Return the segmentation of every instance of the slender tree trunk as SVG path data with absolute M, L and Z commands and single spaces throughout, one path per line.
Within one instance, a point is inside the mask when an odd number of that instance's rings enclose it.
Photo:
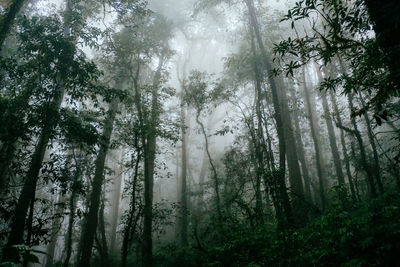
M 348 206 L 347 195 L 347 191 L 345 185 L 344 175 L 339 152 L 337 145 L 337 142 L 333 124 L 332 117 L 328 102 L 327 97 L 325 92 L 321 92 L 322 106 L 323 106 L 325 122 L 327 126 L 330 147 L 334 164 L 339 187 L 339 198 L 342 203 L 342 206 L 346 209 Z M 323 80 L 322 74 L 318 68 L 316 68 L 318 79 L 320 84 Z
M 342 149 L 342 151 L 344 159 L 346 172 L 350 187 L 351 196 L 354 203 L 357 202 L 357 198 L 353 179 L 351 172 L 349 156 L 348 157 L 346 142 L 343 128 L 339 128 L 340 132 L 340 137 Z M 331 90 L 329 92 L 335 115 L 336 120 L 339 125 L 342 125 L 342 121 L 337 103 L 336 98 L 336 97 Z
M 101 201 L 100 209 L 99 214 L 99 222 L 98 229 L 100 233 L 101 243 L 101 247 L 99 248 L 101 256 L 102 262 L 102 266 L 104 267 L 108 267 L 109 265 L 109 261 L 108 248 L 106 235 L 105 224 L 104 212 L 105 206 L 105 197 L 103 192 L 103 197 Z M 103 191 L 104 193 L 104 188 Z
M 52 224 L 50 242 L 47 248 L 47 256 L 46 267 L 50 267 L 53 266 L 55 249 L 57 244 L 58 235 L 62 225 L 62 218 L 61 214 L 63 214 L 65 209 L 65 205 L 66 197 L 60 193 L 57 205 L 56 206 L 55 212 L 54 216 L 56 216 L 53 220 Z
M 92 189 L 90 197 L 89 211 L 85 223 L 82 235 L 83 235 L 81 250 L 82 250 L 78 263 L 78 267 L 86 267 L 90 265 L 90 260 L 92 252 L 92 249 L 98 222 L 98 215 L 103 182 L 104 180 L 104 173 L 105 161 L 109 147 L 115 118 L 118 110 L 119 100 L 118 98 L 114 98 L 111 102 L 107 116 L 104 123 L 104 128 L 100 143 L 100 147 L 95 164 L 95 172 Z
M 311 134 L 313 140 L 316 159 L 317 170 L 319 183 L 319 194 L 323 210 L 326 206 L 325 185 L 325 174 L 324 170 L 325 166 L 323 157 L 321 149 L 320 134 L 320 130 L 318 125 L 318 121 L 315 112 L 315 107 L 313 110 L 313 106 L 315 106 L 315 101 L 314 97 L 311 93 L 307 85 L 306 76 L 306 72 L 305 67 L 303 67 L 302 74 L 303 89 L 305 102 L 306 110 L 310 124 Z
M 366 175 L 369 187 L 369 192 L 371 197 L 374 198 L 377 196 L 376 188 L 372 171 L 369 164 L 368 164 L 366 155 L 363 140 L 360 131 L 358 130 L 358 126 L 355 117 L 352 116 L 351 121 L 351 122 L 353 126 L 354 132 L 353 132 L 357 140 L 360 151 L 360 157 L 361 163 L 364 168 L 364 171 Z M 353 96 L 350 92 L 348 95 L 348 102 L 350 109 L 353 113 L 354 110 L 353 101 Z
M 254 138 L 255 150 L 257 160 L 256 165 L 256 191 L 255 189 L 256 205 L 255 210 L 256 214 L 256 218 L 260 224 L 263 222 L 263 209 L 262 205 L 261 184 L 261 179 L 265 172 L 264 151 L 266 151 L 266 144 L 264 139 L 262 110 L 261 110 L 263 98 L 262 95 L 262 76 L 258 64 L 255 60 L 257 58 L 253 32 L 250 28 L 251 36 L 251 41 L 252 53 L 254 58 L 254 62 L 253 66 L 255 77 L 255 104 L 257 124 L 256 134 L 256 138 Z
M 219 184 L 220 184 L 218 175 L 212 158 L 209 149 L 209 144 L 207 134 L 204 125 L 200 120 L 200 113 L 198 110 L 196 116 L 196 121 L 197 123 L 200 127 L 204 138 L 205 144 L 205 150 L 207 154 L 209 162 L 210 165 L 213 173 L 214 186 L 216 201 L 216 206 L 219 222 L 222 222 L 223 217 L 222 214 L 220 203 L 220 197 Z
M 164 50 L 159 59 L 159 63 L 156 71 L 154 77 L 152 92 L 152 99 L 151 114 L 148 131 L 146 135 L 146 140 L 143 142 L 144 146 L 144 212 L 143 245 L 142 247 L 143 251 L 143 265 L 147 267 L 152 267 L 152 227 L 153 213 L 152 209 L 153 201 L 153 192 L 154 174 L 156 150 L 156 143 L 157 135 L 156 131 L 160 113 L 161 112 L 159 104 L 158 93 L 161 80 L 161 73 L 165 58 Z
M 298 157 L 301 165 L 303 178 L 304 182 L 304 188 L 306 200 L 311 204 L 313 203 L 312 199 L 311 190 L 311 181 L 305 157 L 304 145 L 302 140 L 300 124 L 299 111 L 297 105 L 297 98 L 295 94 L 294 88 L 292 88 L 291 93 L 291 97 L 296 107 L 293 113 L 293 119 L 295 128 L 296 144 L 297 149 L 298 153 Z
M 381 171 L 378 152 L 377 149 L 374 135 L 371 124 L 371 120 L 370 119 L 367 111 L 365 111 L 363 115 L 366 123 L 367 132 L 372 150 L 373 154 L 374 164 L 374 170 L 375 177 L 378 187 L 380 194 L 384 194 L 384 190 L 381 178 Z M 364 109 L 366 108 L 366 104 L 361 93 L 359 93 L 359 97 L 361 102 Z
M 4 144 L 2 144 L 7 146 L 4 150 L 6 151 L 1 151 L 0 158 L 0 193 L 4 193 L 9 183 L 9 179 L 10 173 L 9 175 L 10 166 L 14 157 L 15 151 L 16 141 L 11 141 L 11 142 Z M 3 147 L 2 146 L 1 150 L 3 149 Z
M 32 199 L 34 199 L 39 174 L 42 164 L 45 152 L 53 130 L 57 123 L 56 115 L 59 111 L 64 93 L 64 86 L 60 85 L 58 89 L 49 109 L 49 113 L 47 115 L 46 123 L 40 135 L 38 144 L 36 145 L 34 153 L 32 157 L 29 169 L 21 192 L 18 201 L 14 214 L 14 218 L 11 227 L 11 231 L 6 248 L 10 248 L 11 246 L 23 243 L 23 236 L 25 228 L 25 218 L 29 208 L 29 204 Z M 3 254 L 6 260 L 10 257 L 14 258 L 15 254 L 11 251 Z
M 268 75 L 268 79 L 272 94 L 272 98 L 275 112 L 274 117 L 276 122 L 278 137 L 280 156 L 279 165 L 280 163 L 280 176 L 276 178 L 279 194 L 279 198 L 282 199 L 284 212 L 286 219 L 286 224 L 289 226 L 294 225 L 294 219 L 292 210 L 286 190 L 285 177 L 286 154 L 285 133 L 280 104 L 278 89 L 274 78 L 270 75 Z M 253 1 L 251 0 L 244 0 L 248 10 L 251 25 L 254 31 L 257 43 L 262 54 L 265 70 L 269 73 L 272 69 L 270 57 L 263 43 L 257 19 Z M 301 179 L 301 176 L 298 176 L 299 172 L 289 167 L 289 177 L 292 190 L 296 196 L 303 197 L 303 187 Z M 290 163 L 295 163 L 291 160 L 289 160 Z M 296 219 L 300 219 L 302 217 L 296 217 Z M 296 161 L 297 169 L 299 169 Z M 298 210 L 297 207 L 294 209 Z
M 72 247 L 73 239 L 72 241 L 73 231 L 73 227 L 75 219 L 76 198 L 78 177 L 81 175 L 80 169 L 77 165 L 77 168 L 75 172 L 74 178 L 71 195 L 69 201 L 69 209 L 70 213 L 69 217 L 67 235 L 66 234 L 65 251 L 65 259 L 63 263 L 63 267 L 68 267 L 69 265 L 70 258 L 72 253 Z
M 55 90 L 53 99 L 49 104 L 48 111 L 46 115 L 44 128 L 43 127 L 33 154 L 24 184 L 18 200 L 16 208 L 14 212 L 14 217 L 11 226 L 11 231 L 3 254 L 4 260 L 15 260 L 17 256 L 15 249 L 11 249 L 13 245 L 22 244 L 25 227 L 25 220 L 29 207 L 30 201 L 35 198 L 36 188 L 39 174 L 47 147 L 47 145 L 52 135 L 53 130 L 58 123 L 56 114 L 58 114 L 63 99 L 65 88 L 63 74 L 60 74 L 58 84 Z M 64 36 L 68 38 L 70 29 L 69 30 L 71 8 L 71 4 L 68 0 L 64 21 Z
M 140 213 L 139 209 L 137 212 L 136 204 L 136 197 L 138 177 L 142 154 L 141 156 L 141 150 L 138 143 L 138 137 L 135 137 L 136 149 L 137 153 L 132 184 L 132 190 L 128 217 L 123 233 L 123 238 L 121 250 L 121 257 L 122 255 L 121 263 L 121 267 L 126 267 L 128 253 L 129 243 L 131 239 L 131 233 L 134 233 L 136 226 Z M 137 213 L 136 219 L 134 222 L 134 217 L 135 213 Z
M 0 52 L 2 51 L 3 45 L 4 42 L 13 24 L 16 17 L 22 8 L 25 2 L 25 0 L 14 0 L 9 7 L 6 13 L 3 17 L 0 26 Z
M 181 120 L 182 142 L 181 164 L 180 195 L 180 213 L 179 228 L 180 243 L 182 247 L 186 247 L 188 244 L 188 214 L 187 216 L 188 208 L 187 181 L 187 148 L 188 130 L 186 127 L 186 117 L 185 106 L 183 100 L 183 93 L 184 89 L 182 84 L 181 108 Z
M 111 221 L 110 230 L 110 253 L 112 253 L 116 251 L 116 239 L 117 229 L 119 218 L 119 209 L 121 194 L 122 172 L 121 162 L 117 162 L 118 166 L 117 168 L 113 186 L 112 201 L 111 218 L 110 216 Z M 120 151 L 121 155 L 119 158 L 122 159 L 122 151 Z

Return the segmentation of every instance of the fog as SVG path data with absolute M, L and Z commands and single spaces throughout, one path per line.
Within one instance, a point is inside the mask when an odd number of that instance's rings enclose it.
M 1 1 L 0 40 L 0 222 L 1 266 L 218 266 L 262 266 L 393 265 L 399 246 L 400 135 L 399 76 L 399 41 L 389 36 L 400 36 L 395 11 L 400 5 L 385 1 L 384 8 L 371 1 L 227 0 L 116 0 L 102 1 L 56 0 L 24 1 Z

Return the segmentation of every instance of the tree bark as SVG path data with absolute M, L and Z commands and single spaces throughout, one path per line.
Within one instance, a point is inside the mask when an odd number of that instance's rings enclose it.
M 311 190 L 311 181 L 305 157 L 304 145 L 302 140 L 300 124 L 299 111 L 297 105 L 297 98 L 295 94 L 294 88 L 292 88 L 291 93 L 291 97 L 293 101 L 295 106 L 296 106 L 294 111 L 293 112 L 293 118 L 295 129 L 296 145 L 298 153 L 298 157 L 300 162 L 304 183 L 304 187 L 305 197 L 307 201 L 311 204 L 313 203 L 312 199 Z
M 329 142 L 331 150 L 333 160 L 334 164 L 339 187 L 338 192 L 340 200 L 344 209 L 348 208 L 347 191 L 345 185 L 344 175 L 339 152 L 335 133 L 330 109 L 326 94 L 326 92 L 321 92 L 321 96 L 324 113 L 324 117 L 328 132 Z M 320 84 L 323 80 L 322 74 L 318 68 L 316 68 L 318 79 Z
M 85 223 L 82 235 L 83 235 L 81 250 L 82 250 L 78 263 L 78 267 L 85 267 L 90 266 L 90 260 L 92 252 L 92 249 L 98 222 L 98 215 L 103 182 L 104 182 L 104 173 L 105 161 L 109 147 L 115 118 L 118 110 L 119 100 L 118 98 L 114 98 L 111 102 L 107 116 L 104 123 L 104 128 L 100 143 L 100 149 L 97 156 L 95 164 L 95 172 L 92 189 L 90 197 L 89 211 Z
M 367 161 L 364 144 L 360 131 L 358 130 L 358 126 L 356 120 L 354 116 L 351 117 L 351 122 L 353 126 L 353 133 L 357 140 L 360 151 L 360 157 L 361 163 L 364 168 L 364 171 L 366 175 L 368 183 L 370 196 L 374 199 L 377 195 L 376 187 L 375 185 L 373 173 Z M 348 93 L 348 101 L 349 107 L 352 113 L 354 111 L 353 98 L 353 97 L 352 93 Z
M 314 147 L 316 158 L 317 171 L 319 184 L 319 194 L 321 202 L 322 208 L 325 209 L 327 203 L 325 193 L 325 174 L 324 170 L 325 166 L 323 157 L 321 149 L 321 144 L 320 131 L 317 118 L 316 117 L 316 113 L 315 107 L 315 98 L 311 93 L 307 85 L 306 76 L 306 72 L 305 67 L 303 67 L 302 74 L 303 89 L 306 109 L 310 125 L 312 140 L 313 138 Z
M 118 166 L 116 170 L 113 187 L 111 210 L 111 215 L 110 220 L 111 218 L 110 233 L 110 253 L 112 253 L 116 251 L 116 239 L 117 229 L 119 218 L 119 209 L 121 194 L 122 173 L 122 169 L 121 162 L 117 162 Z M 120 151 L 118 151 L 122 154 L 124 152 Z M 121 154 L 120 159 L 123 158 Z
M 57 244 L 58 235 L 62 225 L 62 216 L 59 215 L 64 214 L 66 197 L 60 193 L 58 202 L 56 206 L 55 214 L 52 216 L 56 216 L 53 220 L 51 229 L 51 233 L 50 242 L 47 248 L 47 256 L 46 267 L 50 267 L 53 266 L 55 249 Z
M 268 73 L 268 80 L 271 88 L 273 104 L 275 112 L 274 117 L 276 122 L 278 137 L 280 156 L 279 165 L 281 174 L 276 179 L 279 192 L 279 198 L 282 199 L 284 212 L 286 219 L 286 224 L 289 226 L 294 225 L 294 218 L 292 208 L 287 194 L 284 173 L 285 175 L 286 155 L 285 132 L 280 103 L 278 89 L 275 79 L 270 74 L 272 67 L 270 57 L 263 43 L 255 11 L 253 0 L 244 0 L 249 13 L 250 22 L 254 31 L 257 43 L 262 54 L 265 69 Z M 296 197 L 303 197 L 303 187 L 299 169 L 298 162 L 294 162 L 293 160 L 288 160 L 288 164 L 294 164 L 289 167 L 289 178 L 292 191 Z M 295 216 L 296 219 L 300 219 L 300 216 Z M 295 210 L 301 210 L 295 207 Z M 291 156 L 295 156 L 292 153 Z M 297 163 L 297 169 L 295 168 Z M 295 149 L 294 146 L 291 148 Z M 298 206 L 296 202 L 296 206 Z
M 159 100 L 158 98 L 162 67 L 165 60 L 165 51 L 162 51 L 159 60 L 158 66 L 155 73 L 153 82 L 152 91 L 151 118 L 150 116 L 149 127 L 146 136 L 146 140 L 143 141 L 144 147 L 144 212 L 143 245 L 143 265 L 150 267 L 152 266 L 152 227 L 153 213 L 152 209 L 153 201 L 153 192 L 154 174 L 156 150 L 157 131 L 157 127 L 160 113 Z
M 16 17 L 22 8 L 25 2 L 25 0 L 14 0 L 10 6 L 9 7 L 6 13 L 2 19 L 0 26 L 0 52 L 2 51 L 3 45 L 6 38 L 14 22 Z
M 371 124 L 371 121 L 369 117 L 368 112 L 366 109 L 363 115 L 366 123 L 367 132 L 372 150 L 373 154 L 374 166 L 374 170 L 375 177 L 378 187 L 379 193 L 382 194 L 384 193 L 384 190 L 381 178 L 381 171 L 378 152 L 377 149 L 374 135 Z M 366 108 L 366 104 L 361 93 L 359 93 L 359 97 L 362 105 L 365 110 Z
M 179 233 L 180 239 L 180 243 L 182 247 L 186 247 L 188 244 L 188 205 L 187 182 L 187 148 L 188 130 L 186 127 L 186 117 L 185 106 L 183 100 L 183 94 L 184 88 L 182 83 L 181 109 L 180 113 L 181 119 L 182 143 L 181 164 L 180 195 L 180 218 L 179 223 L 180 229 Z

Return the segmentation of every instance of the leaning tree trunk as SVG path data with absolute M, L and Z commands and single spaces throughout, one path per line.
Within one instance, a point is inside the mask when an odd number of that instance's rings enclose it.
M 53 130 L 57 123 L 57 117 L 56 115 L 59 111 L 63 97 L 65 88 L 61 83 L 58 87 L 54 98 L 50 104 L 49 110 L 46 115 L 45 124 L 39 137 L 39 141 L 35 148 L 23 187 L 18 200 L 14 215 L 13 221 L 11 225 L 11 231 L 9 236 L 7 245 L 5 249 L 11 248 L 13 245 L 22 244 L 25 227 L 25 220 L 29 207 L 30 201 L 35 199 L 36 186 L 37 184 L 39 174 L 47 147 L 47 145 L 52 135 Z M 15 254 L 11 251 L 3 254 L 6 260 L 9 256 L 14 259 Z
M 111 102 L 107 116 L 104 123 L 104 129 L 100 141 L 100 147 L 95 164 L 95 171 L 92 189 L 90 196 L 89 212 L 86 218 L 83 233 L 80 257 L 78 261 L 78 267 L 86 267 L 90 265 L 90 260 L 92 252 L 92 249 L 98 222 L 98 217 L 103 181 L 104 183 L 104 173 L 105 161 L 110 144 L 114 121 L 118 110 L 119 100 L 118 98 L 114 98 Z
M 20 11 L 26 1 L 24 0 L 14 0 L 9 7 L 6 13 L 3 17 L 0 26 L 0 52 L 2 51 L 3 45 L 6 38 L 14 22 L 16 17 Z

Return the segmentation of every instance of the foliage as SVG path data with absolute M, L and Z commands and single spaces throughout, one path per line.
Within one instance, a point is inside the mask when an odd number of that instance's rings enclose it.
M 293 35 L 275 45 L 274 51 L 280 64 L 280 68 L 277 72 L 284 72 L 288 75 L 293 75 L 294 70 L 311 61 L 321 62 L 329 68 L 330 63 L 340 74 L 336 77 L 325 77 L 325 81 L 321 83 L 321 90 L 337 90 L 343 87 L 346 94 L 359 91 L 363 91 L 373 96 L 369 104 L 374 109 L 377 116 L 387 120 L 387 111 L 385 106 L 394 96 L 398 96 L 398 91 L 396 83 L 389 74 L 386 56 L 380 47 L 373 31 L 373 25 L 369 18 L 368 12 L 363 0 L 349 1 L 341 1 L 331 0 L 327 1 L 315 0 L 302 0 L 296 2 L 295 6 L 290 9 L 282 20 L 290 23 Z
M 303 228 L 277 234 L 268 224 L 254 229 L 245 228 L 232 230 L 226 233 L 221 243 L 213 242 L 209 243 L 206 253 L 195 250 L 184 252 L 191 256 L 187 266 L 331 266 L 392 266 L 396 264 L 398 251 L 400 247 L 400 198 L 396 195 L 386 195 L 378 199 L 373 200 L 350 212 L 343 211 L 338 206 L 329 208 L 321 217 L 315 219 Z M 179 266 L 180 251 L 166 258 L 167 264 L 161 266 Z M 171 247 L 165 247 L 160 257 L 170 255 Z

